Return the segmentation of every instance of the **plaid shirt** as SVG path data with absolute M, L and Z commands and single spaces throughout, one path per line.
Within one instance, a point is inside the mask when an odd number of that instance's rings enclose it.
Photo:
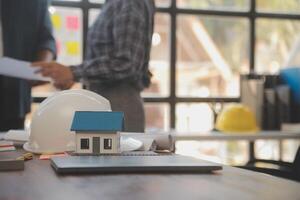
M 70 67 L 76 80 L 80 80 L 85 84 L 96 84 L 104 87 L 121 82 L 128 82 L 132 84 L 137 88 L 141 90 L 150 84 L 151 73 L 149 72 L 148 67 L 153 30 L 153 26 L 155 7 L 153 0 L 108 0 L 104 5 L 100 14 L 90 30 L 88 34 L 86 58 L 82 64 Z

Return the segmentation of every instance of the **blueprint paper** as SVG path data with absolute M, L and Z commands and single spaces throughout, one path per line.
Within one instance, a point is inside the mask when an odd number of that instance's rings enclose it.
M 35 67 L 31 67 L 31 63 L 24 61 L 19 60 L 6 57 L 2 57 L 4 58 L 0 58 L 0 75 L 2 75 L 10 77 L 18 78 L 22 79 L 31 80 L 46 81 L 50 82 L 51 80 L 50 78 L 46 78 L 39 74 L 34 73 L 39 69 Z

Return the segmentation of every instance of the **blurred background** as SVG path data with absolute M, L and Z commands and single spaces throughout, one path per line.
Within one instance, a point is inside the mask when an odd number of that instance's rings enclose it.
M 240 75 L 251 72 L 275 74 L 288 63 L 300 42 L 300 0 L 160 0 L 156 0 L 157 9 L 150 66 L 153 76 L 151 87 L 144 91 L 146 114 L 146 122 L 147 132 L 174 130 L 184 132 L 196 132 L 200 134 L 213 130 L 216 115 L 226 104 L 240 101 Z M 101 10 L 104 0 L 55 0 L 49 9 L 54 29 L 58 51 L 58 61 L 69 65 L 81 63 L 84 57 L 85 39 L 87 31 Z M 181 141 L 176 144 L 177 153 L 199 157 L 218 162 L 235 165 L 244 164 L 248 158 L 248 147 L 246 142 L 217 142 Z M 273 159 L 278 159 L 278 143 L 273 141 L 258 141 L 256 145 L 256 154 L 258 158 Z M 49 85 L 33 88 L 34 103 L 32 105 L 32 113 L 36 109 L 40 101 L 56 90 Z M 292 161 L 299 142 L 291 141 L 283 141 L 283 161 Z M 26 123 L 28 128 L 30 123 L 31 115 L 29 113 Z M 75 87 L 80 88 L 78 83 Z

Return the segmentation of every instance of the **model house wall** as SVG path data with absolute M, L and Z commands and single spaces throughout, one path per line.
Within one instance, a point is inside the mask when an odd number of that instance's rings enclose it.
M 124 126 L 124 113 L 120 112 L 102 111 L 76 111 L 74 115 L 73 121 L 71 126 L 71 130 L 75 131 L 76 145 L 76 153 L 81 154 L 91 154 L 95 155 L 106 154 L 116 154 L 120 152 L 120 136 L 119 132 L 123 130 Z
M 76 152 L 80 154 L 112 154 L 119 153 L 119 145 L 120 147 L 119 140 L 119 133 L 90 133 L 92 132 L 85 133 L 81 132 L 83 133 L 77 133 L 76 136 Z

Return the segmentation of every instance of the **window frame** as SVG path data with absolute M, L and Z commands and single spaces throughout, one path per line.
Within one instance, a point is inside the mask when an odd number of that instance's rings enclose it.
M 103 141 L 103 146 L 104 150 L 112 150 L 113 148 L 113 139 L 111 138 L 104 138 Z
M 80 138 L 80 149 L 83 150 L 89 150 L 90 148 L 90 139 L 88 138 Z M 82 145 L 84 141 L 88 143 L 86 143 L 87 147 L 86 145 L 84 149 L 82 146 Z
M 256 0 L 249 0 L 249 10 L 244 10 L 240 11 L 232 10 L 198 9 L 182 8 L 177 7 L 177 3 L 176 0 L 170 0 L 170 7 L 157 7 L 157 13 L 167 13 L 170 17 L 170 47 L 169 52 L 170 56 L 169 60 L 170 64 L 170 93 L 168 97 L 145 97 L 144 99 L 145 103 L 165 103 L 169 104 L 169 109 L 170 123 L 169 128 L 174 129 L 176 125 L 176 105 L 179 103 L 210 103 L 214 105 L 218 103 L 240 102 L 240 97 L 233 98 L 227 97 L 214 97 L 208 98 L 186 97 L 178 97 L 176 94 L 176 75 L 177 53 L 177 40 L 176 36 L 177 24 L 177 15 L 183 14 L 209 16 L 238 17 L 249 19 L 249 32 L 250 30 L 249 39 L 249 59 L 250 73 L 255 71 L 255 61 L 256 57 L 255 53 L 256 31 L 256 20 L 261 18 L 274 19 L 279 19 L 300 20 L 300 14 L 292 13 L 263 12 L 256 10 Z M 86 44 L 86 39 L 89 23 L 89 10 L 94 9 L 101 8 L 104 4 L 89 2 L 90 0 L 72 1 L 55 0 L 51 2 L 53 6 L 79 8 L 82 10 L 83 38 L 82 37 L 83 45 L 83 52 L 85 52 Z M 42 102 L 46 97 L 33 97 L 33 102 Z

